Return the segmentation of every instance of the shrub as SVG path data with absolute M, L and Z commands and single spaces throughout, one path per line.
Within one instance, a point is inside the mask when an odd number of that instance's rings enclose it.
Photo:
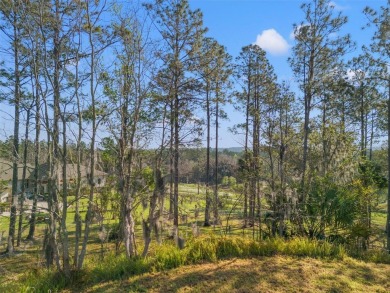
M 335 245 L 328 242 L 324 241 L 311 240 L 306 238 L 295 238 L 285 243 L 281 247 L 281 253 L 286 255 L 295 256 L 304 256 L 316 258 L 343 258 L 345 255 L 345 251 L 343 247 L 339 245 Z
M 229 237 L 222 237 L 218 239 L 216 249 L 216 254 L 218 258 L 235 257 L 248 256 L 249 254 L 248 243 L 246 243 L 246 239 L 233 237 L 235 238 Z
M 96 282 L 123 278 L 124 276 L 128 276 L 140 274 L 150 271 L 150 265 L 147 259 L 137 257 L 129 259 L 123 254 L 119 255 L 111 254 L 102 261 L 92 263 L 98 263 L 91 269 L 90 274 L 94 281 Z
M 114 223 L 116 224 L 112 224 L 109 229 L 108 241 L 116 241 L 120 239 L 120 224 L 118 223 Z
M 156 249 L 156 253 L 155 254 L 150 260 L 152 262 L 152 266 L 153 270 L 158 270 L 156 271 L 175 268 L 185 264 L 185 257 L 183 251 L 184 250 L 179 250 L 177 247 L 172 244 L 164 244 Z
M 196 263 L 202 261 L 209 261 L 213 262 L 217 260 L 217 240 L 215 236 L 201 236 L 201 237 L 193 239 L 189 241 L 185 250 L 184 251 L 186 259 L 186 263 Z
M 82 283 L 82 279 L 84 275 L 84 272 L 76 271 L 72 271 L 70 277 L 68 278 L 60 272 L 48 269 L 42 269 L 38 270 L 33 270 L 28 272 L 25 277 L 22 281 L 22 285 L 19 292 L 56 292 L 60 291 L 65 288 L 73 286 L 74 284 L 78 284 Z
M 367 262 L 390 264 L 390 255 L 386 250 L 372 249 L 374 250 L 362 251 L 353 251 L 349 252 L 350 255 L 358 259 L 360 259 Z

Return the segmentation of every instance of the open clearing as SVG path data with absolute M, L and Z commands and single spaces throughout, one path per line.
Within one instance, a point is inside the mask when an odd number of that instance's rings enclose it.
M 118 281 L 112 281 L 98 284 L 90 288 L 80 290 L 84 292 L 390 292 L 390 265 L 367 263 L 348 258 L 342 261 L 332 260 L 324 260 L 308 258 L 296 258 L 280 256 L 248 259 L 233 259 L 191 266 L 186 266 L 164 272 L 143 274 Z M 67 292 L 79 292 L 75 288 Z

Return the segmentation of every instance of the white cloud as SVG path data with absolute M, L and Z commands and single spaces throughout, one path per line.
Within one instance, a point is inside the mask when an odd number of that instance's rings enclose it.
M 342 11 L 348 9 L 348 7 L 346 6 L 341 6 L 336 3 L 337 2 L 332 1 L 330 3 L 329 1 L 329 6 L 334 8 L 335 11 Z
M 364 78 L 365 74 L 367 73 L 362 70 L 358 69 L 357 70 L 349 69 L 348 69 L 345 76 L 347 80 L 352 81 L 358 80 Z
M 294 40 L 296 35 L 295 36 L 295 32 L 296 31 L 292 30 L 289 36 L 290 40 Z
M 348 80 L 350 81 L 354 79 L 356 75 L 355 71 L 354 71 L 350 69 L 349 68 L 346 74 L 347 81 Z
M 259 35 L 257 37 L 255 44 L 259 46 L 267 52 L 268 52 L 274 55 L 282 55 L 287 53 L 290 47 L 286 40 L 274 29 L 267 29 L 269 30 L 265 30 Z

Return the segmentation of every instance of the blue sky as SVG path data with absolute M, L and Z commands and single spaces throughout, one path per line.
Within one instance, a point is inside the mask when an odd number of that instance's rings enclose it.
M 269 60 L 274 67 L 280 81 L 285 80 L 292 82 L 293 76 L 287 61 L 294 41 L 291 37 L 294 23 L 300 23 L 305 18 L 299 6 L 304 1 L 298 0 L 189 0 L 191 9 L 199 8 L 203 13 L 205 26 L 209 28 L 208 36 L 213 37 L 226 47 L 229 53 L 234 57 L 238 56 L 242 47 L 256 42 L 266 50 Z M 357 50 L 351 54 L 356 56 L 360 52 L 359 48 L 364 44 L 369 44 L 373 32 L 369 29 L 362 31 L 361 28 L 368 22 L 362 11 L 367 5 L 377 10 L 381 6 L 385 6 L 388 0 L 335 0 L 333 3 L 336 10 L 340 11 L 350 19 L 342 33 L 350 33 L 353 39 L 357 44 Z M 231 120 L 220 122 L 220 136 L 219 143 L 220 147 L 229 147 L 242 146 L 243 139 L 238 136 L 234 137 L 227 129 L 237 123 L 242 123 L 244 119 L 243 115 L 235 111 L 232 106 L 226 106 L 225 109 Z M 13 108 L 0 103 L 0 138 L 2 139 L 12 134 L 13 124 Z
M 267 52 L 267 56 L 273 66 L 278 77 L 279 81 L 286 80 L 292 82 L 293 76 L 292 72 L 287 61 L 294 43 L 292 32 L 294 23 L 298 24 L 304 20 L 304 15 L 300 7 L 303 1 L 297 0 L 189 0 L 192 9 L 199 8 L 203 13 L 205 26 L 209 28 L 208 35 L 217 39 L 228 51 L 233 57 L 237 57 L 242 47 L 250 44 L 257 43 Z M 369 44 L 373 31 L 369 29 L 360 29 L 367 23 L 367 19 L 362 10 L 368 5 L 376 10 L 381 6 L 386 6 L 387 0 L 337 0 L 332 2 L 336 10 L 347 16 L 349 20 L 340 34 L 350 33 L 358 48 L 347 57 L 349 58 L 358 55 L 363 44 Z M 236 123 L 242 123 L 244 119 L 243 115 L 234 111 L 232 106 L 227 106 L 225 110 L 229 113 L 230 121 L 221 122 L 220 139 L 219 143 L 220 147 L 242 146 L 242 138 L 233 136 L 226 129 Z

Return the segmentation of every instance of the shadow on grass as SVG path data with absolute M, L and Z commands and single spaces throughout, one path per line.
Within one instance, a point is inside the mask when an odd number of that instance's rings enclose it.
M 274 263 L 272 258 L 265 258 L 262 260 L 245 260 L 245 265 L 240 264 L 239 268 L 236 267 L 236 260 L 224 261 L 222 265 L 215 264 L 210 266 L 214 268 L 207 269 L 210 265 L 206 265 L 205 271 L 201 266 L 195 267 L 195 271 L 181 273 L 178 268 L 175 272 L 179 272 L 177 276 L 173 275 L 175 273 L 160 273 L 156 279 L 148 274 L 144 276 L 138 276 L 121 283 L 121 288 L 127 292 L 131 291 L 144 292 L 152 291 L 161 292 L 176 292 L 180 291 L 191 292 L 267 292 L 293 292 L 297 288 L 305 288 L 308 281 L 305 276 L 305 272 L 294 267 L 287 266 L 285 262 L 281 263 Z M 95 292 L 99 292 L 104 287 L 99 287 Z

